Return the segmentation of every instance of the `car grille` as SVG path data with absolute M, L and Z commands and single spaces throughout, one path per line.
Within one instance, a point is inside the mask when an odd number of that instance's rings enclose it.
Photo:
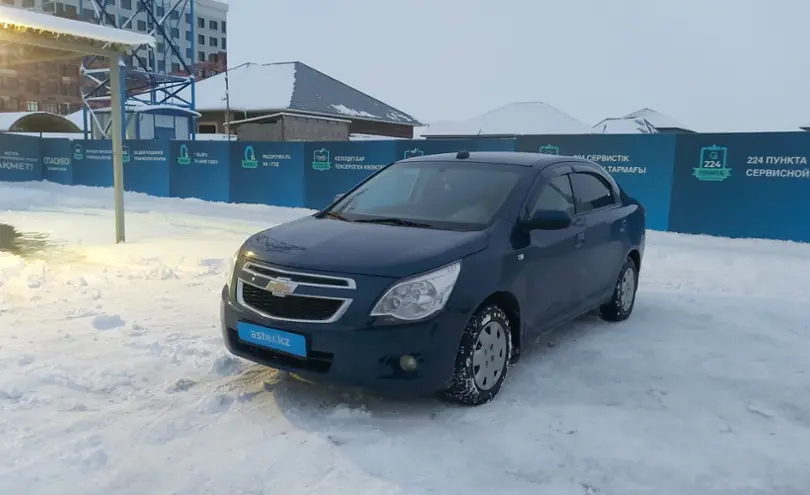
M 354 288 L 354 281 L 350 279 L 338 277 L 331 277 L 308 274 L 289 272 L 262 265 L 259 265 L 253 262 L 246 262 L 242 269 L 248 272 L 269 278 L 276 278 L 285 279 L 303 285 L 343 288 Z
M 344 299 L 333 299 L 317 297 L 289 295 L 282 297 L 276 296 L 264 289 L 240 281 L 239 286 L 240 303 L 253 310 L 273 318 L 288 320 L 305 321 L 328 321 L 335 317 L 348 301 Z

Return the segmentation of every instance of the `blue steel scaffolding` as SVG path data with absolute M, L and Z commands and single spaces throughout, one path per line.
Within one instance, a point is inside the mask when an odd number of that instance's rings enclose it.
M 156 47 L 145 46 L 121 61 L 121 89 L 126 96 L 122 100 L 122 114 L 128 119 L 123 126 L 126 131 L 135 113 L 123 112 L 127 107 L 142 105 L 154 106 L 159 105 L 195 111 L 195 70 L 194 59 L 196 36 L 195 32 L 196 20 L 194 10 L 194 0 L 131 0 L 132 11 L 122 9 L 122 1 L 114 2 L 107 0 L 79 0 L 79 12 L 92 11 L 93 19 L 86 18 L 98 24 L 125 29 L 145 31 L 156 39 Z M 99 119 L 95 111 L 111 107 L 110 71 L 106 62 L 95 57 L 85 57 L 80 68 L 83 109 L 84 134 L 86 139 L 92 138 L 93 134 L 109 139 L 111 125 L 108 118 Z M 180 45 L 181 34 L 185 35 L 191 45 L 189 50 L 183 50 Z M 191 139 L 195 139 L 194 125 L 190 127 Z

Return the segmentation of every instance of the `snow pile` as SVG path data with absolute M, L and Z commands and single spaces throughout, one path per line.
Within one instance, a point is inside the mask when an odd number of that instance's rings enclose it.
M 733 240 L 650 232 L 635 314 L 625 323 L 609 325 L 594 317 L 582 318 L 527 349 L 496 402 L 470 410 L 427 398 L 407 400 L 307 382 L 234 358 L 224 351 L 219 331 L 219 294 L 233 250 L 252 232 L 310 212 L 262 206 L 227 205 L 126 194 L 128 244 L 113 246 L 112 190 L 30 183 L 0 185 L 0 221 L 26 231 L 47 232 L 68 245 L 48 257 L 26 260 L 0 253 L 0 491 L 4 494 L 258 494 L 262 493 L 397 494 L 682 494 L 805 493 L 810 476 L 810 394 L 806 393 L 810 377 L 810 281 L 795 275 L 810 272 L 810 246 L 768 241 Z

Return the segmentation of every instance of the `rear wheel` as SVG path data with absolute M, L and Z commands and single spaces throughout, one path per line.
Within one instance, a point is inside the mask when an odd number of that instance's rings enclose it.
M 505 311 L 496 305 L 488 305 L 479 309 L 469 321 L 463 335 L 456 359 L 456 367 L 451 385 L 444 393 L 450 399 L 465 405 L 479 405 L 489 402 L 496 396 L 505 380 L 512 354 L 511 325 Z
M 620 273 L 611 300 L 607 303 L 600 307 L 600 313 L 602 318 L 608 321 L 616 322 L 626 320 L 630 315 L 634 307 L 635 298 L 637 290 L 638 270 L 635 263 L 629 256 L 625 261 Z

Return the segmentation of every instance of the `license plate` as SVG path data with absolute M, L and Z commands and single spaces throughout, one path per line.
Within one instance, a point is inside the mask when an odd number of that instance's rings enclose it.
M 283 352 L 300 357 L 307 357 L 306 340 L 304 336 L 240 321 L 237 325 L 237 331 L 240 339 L 246 342 L 259 346 Z

